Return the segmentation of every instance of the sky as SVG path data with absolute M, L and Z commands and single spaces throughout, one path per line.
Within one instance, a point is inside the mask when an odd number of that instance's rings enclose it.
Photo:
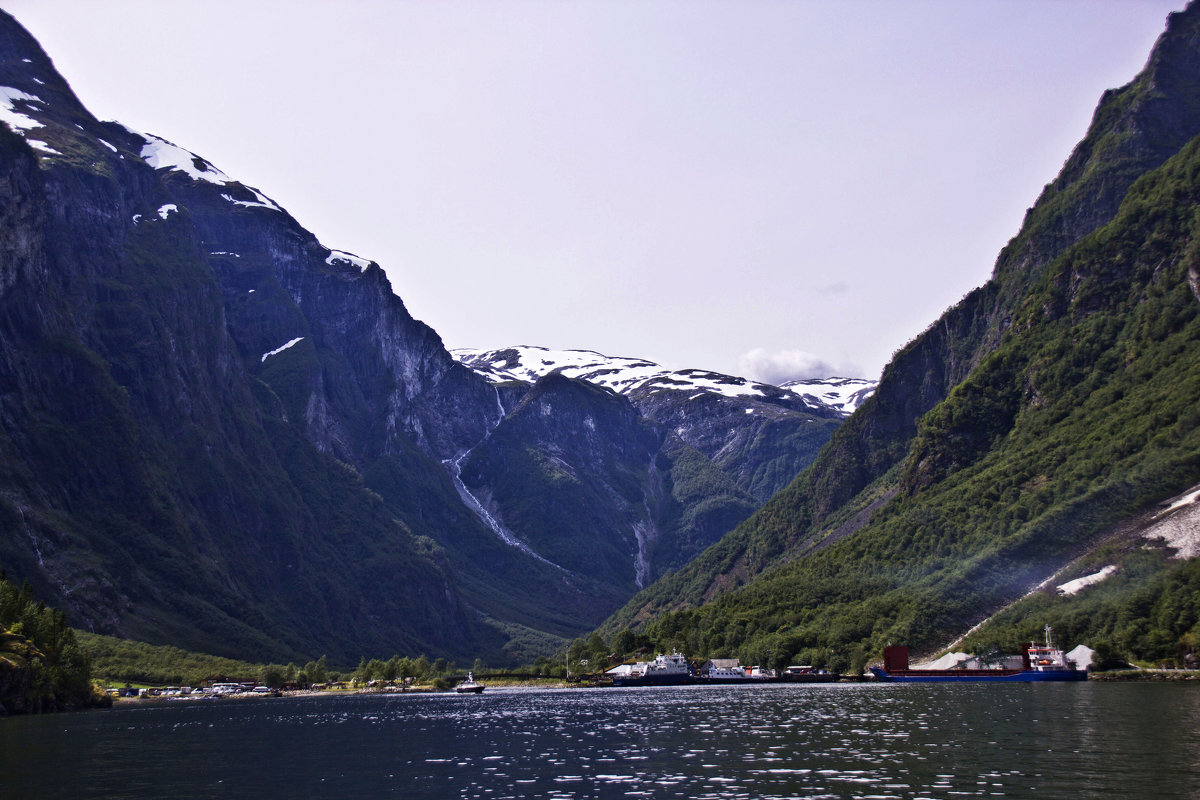
M 772 382 L 804 377 L 876 377 L 893 354 L 991 273 L 996 256 L 1084 133 L 1102 92 L 1132 80 L 1180 0 L 726 0 L 428 0 L 0 0 L 38 40 L 91 113 L 173 141 L 278 202 L 326 245 L 377 261 L 412 314 L 435 328 L 449 348 L 539 345 L 650 359 L 671 368 L 709 369 Z

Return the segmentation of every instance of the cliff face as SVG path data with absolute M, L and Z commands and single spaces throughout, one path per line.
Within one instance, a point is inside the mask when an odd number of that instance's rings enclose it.
M 1128 190 L 1140 176 L 1161 165 L 1200 132 L 1200 12 L 1194 6 L 1168 17 L 1167 28 L 1155 46 L 1142 73 L 1123 88 L 1107 91 L 1099 102 L 1088 132 L 1027 214 L 1021 230 L 998 256 L 990 282 L 969 294 L 899 352 L 885 368 L 876 393 L 835 438 L 835 445 L 822 454 L 814 477 L 817 516 L 840 507 L 904 458 L 919 418 L 947 397 L 998 345 L 1025 297 L 1053 262 L 1071 246 L 1113 219 Z
M 379 271 L 337 257 L 266 197 L 167 142 L 95 120 L 78 102 L 36 43 L 7 16 L 0 20 L 0 74 L 12 133 L 0 132 L 0 247 L 4 255 L 0 289 L 0 563 L 86 628 L 245 657 L 288 659 L 319 655 L 350 661 L 365 652 L 497 653 L 508 638 L 471 611 L 448 542 L 491 536 L 460 504 L 439 459 L 480 438 L 494 421 L 495 391 L 451 360 L 433 331 L 410 317 Z M 516 595 L 531 606 L 548 596 L 533 589 Z M 369 490 L 374 478 L 387 492 Z
M 1113 219 L 1128 190 L 1139 177 L 1160 166 L 1200 132 L 1200 9 L 1193 5 L 1184 12 L 1172 14 L 1142 73 L 1125 87 L 1104 93 L 1085 137 L 1027 214 L 1021 230 L 999 255 L 990 281 L 951 309 L 897 355 L 885 368 L 878 391 L 855 420 L 836 436 L 838 444 L 854 455 L 847 459 L 836 459 L 837 447 L 826 453 L 814 479 L 830 481 L 817 507 L 835 509 L 903 458 L 921 416 L 947 397 L 951 389 L 963 381 L 999 343 L 1028 293 L 1065 250 Z M 836 480 L 836 473 L 860 475 L 857 479 Z
M 485 441 L 461 461 L 463 485 L 487 508 L 492 519 L 509 531 L 517 531 L 533 550 L 569 573 L 590 575 L 605 587 L 596 602 L 615 605 L 668 570 L 678 567 L 754 511 L 755 503 L 731 478 L 667 427 L 644 418 L 626 397 L 590 383 L 552 374 L 538 380 Z
M 672 431 L 679 440 L 698 451 L 760 505 L 785 486 L 808 465 L 844 419 L 830 408 L 815 407 L 785 392 L 758 397 L 735 396 L 651 387 L 643 387 L 630 392 L 629 399 L 645 418 Z

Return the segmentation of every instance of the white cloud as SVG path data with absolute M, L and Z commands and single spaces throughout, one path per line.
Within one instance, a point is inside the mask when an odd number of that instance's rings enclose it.
M 786 350 L 770 352 L 763 348 L 756 348 L 739 356 L 739 370 L 741 375 L 767 383 L 776 385 L 791 380 L 836 377 L 859 377 L 860 369 L 854 365 L 833 363 L 814 354 L 799 350 Z

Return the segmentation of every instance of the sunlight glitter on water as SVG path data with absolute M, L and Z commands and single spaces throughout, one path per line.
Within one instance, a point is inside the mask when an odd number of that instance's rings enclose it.
M 161 797 L 165 786 L 176 800 L 228 797 L 232 786 L 258 800 L 297 797 L 509 798 L 784 798 L 941 799 L 964 797 L 1095 796 L 1131 785 L 1154 788 L 1158 797 L 1190 796 L 1163 781 L 1180 780 L 1180 764 L 1200 767 L 1200 739 L 1192 723 L 1200 711 L 1200 687 L 1122 687 L 1084 684 L 1052 687 L 903 687 L 874 685 L 706 687 L 642 690 L 490 691 L 481 696 L 425 695 L 292 699 L 164 707 L 64 716 L 48 727 L 35 719 L 0 722 L 0 774 L 15 778 L 3 787 L 5 800 L 27 797 L 140 798 Z M 41 775 L 55 775 L 53 787 L 38 783 Z M 1132 745 L 1138 747 L 1137 759 L 1122 758 Z M 1030 717 L 1055 721 L 1030 728 Z M 62 771 L 63 763 L 78 764 L 79 773 Z M 1144 724 L 1151 713 L 1161 722 Z

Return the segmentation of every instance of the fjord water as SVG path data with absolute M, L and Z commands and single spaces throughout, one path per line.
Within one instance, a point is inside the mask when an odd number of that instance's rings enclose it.
M 1062 798 L 1117 797 L 1191 798 L 1200 795 L 1200 687 L 1176 684 L 1088 684 L 932 685 L 788 685 L 587 690 L 490 690 L 482 695 L 394 695 L 205 701 L 0 720 L 0 797 L 7 798 L 359 798 L 957 798 L 961 797 Z

